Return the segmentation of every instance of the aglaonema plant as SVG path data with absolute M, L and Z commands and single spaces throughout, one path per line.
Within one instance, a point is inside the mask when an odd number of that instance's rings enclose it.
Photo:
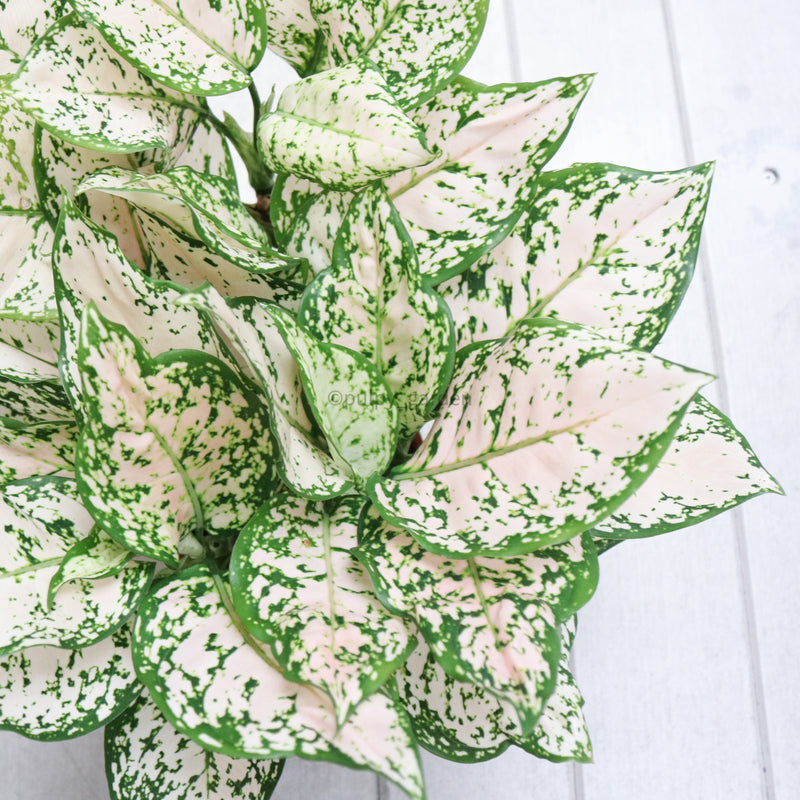
M 652 355 L 692 278 L 711 177 L 711 165 L 654 174 L 601 163 L 545 171 L 591 83 L 589 75 L 487 87 L 459 76 L 483 28 L 488 3 L 471 0 L 216 0 L 189 4 L 151 0 L 0 0 L 0 240 L 3 255 L 0 312 L 0 537 L 0 726 L 39 740 L 65 739 L 106 725 L 107 774 L 113 800 L 268 797 L 289 755 L 372 769 L 419 799 L 424 793 L 417 746 L 454 760 L 479 762 L 513 745 L 553 761 L 592 758 L 580 693 L 568 666 L 577 612 L 594 594 L 599 553 L 620 541 L 683 528 L 777 486 L 727 417 L 698 393 L 711 377 Z M 298 79 L 275 100 L 262 102 L 250 76 L 268 47 L 297 69 Z M 206 98 L 247 87 L 254 100 L 254 131 L 213 114 Z M 258 199 L 251 207 L 240 202 L 229 147 L 242 157 Z

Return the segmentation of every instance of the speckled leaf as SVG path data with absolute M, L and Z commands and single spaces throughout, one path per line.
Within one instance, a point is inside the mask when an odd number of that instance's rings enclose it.
M 54 239 L 52 228 L 41 214 L 6 216 L 0 212 L 0 318 L 9 318 L 38 322 L 57 320 L 57 309 L 53 286 L 51 261 Z
M 151 359 L 125 329 L 103 319 L 91 304 L 84 315 L 78 358 L 87 414 L 76 457 L 76 468 L 81 495 L 98 523 L 123 545 L 136 552 L 177 566 L 181 538 L 204 531 L 216 535 L 236 534 L 253 513 L 269 496 L 276 486 L 268 418 L 261 400 L 243 385 L 231 369 L 218 360 L 197 352 L 173 352 Z
M 162 164 L 162 168 L 187 167 L 202 175 L 222 178 L 236 186 L 236 173 L 227 140 L 207 116 L 195 120 L 190 134 L 180 140 L 170 154 L 171 159 Z
M 260 62 L 266 43 L 266 20 L 262 0 L 210 0 L 186 3 L 178 0 L 69 0 L 82 17 L 96 27 L 114 49 L 141 70 L 163 84 L 177 90 L 200 95 L 218 95 L 247 87 L 251 80 L 249 72 Z
M 588 164 L 540 176 L 540 191 L 530 210 L 507 239 L 463 274 L 439 287 L 451 308 L 457 325 L 459 346 L 504 335 L 523 317 L 551 316 L 595 327 L 605 335 L 642 349 L 652 349 L 661 337 L 683 298 L 693 273 L 710 184 L 712 164 L 670 173 L 649 173 L 601 164 Z
M 413 457 L 385 478 L 374 478 L 369 489 L 384 517 L 407 529 L 431 551 L 458 556 L 515 554 L 571 538 L 615 510 L 649 476 L 671 441 L 686 405 L 709 377 L 613 342 L 578 326 L 547 320 L 535 320 L 517 329 L 509 339 L 485 344 L 467 353 L 455 374 L 438 419 Z
M 19 420 L 2 420 L 0 424 L 0 483 L 4 484 L 38 475 L 67 475 L 73 472 L 75 447 L 78 433 L 74 420 L 43 422 L 25 424 Z
M 555 685 L 560 648 L 557 624 L 574 614 L 593 594 L 598 578 L 596 551 L 589 534 L 527 555 L 501 559 L 491 558 L 451 559 L 425 551 L 410 535 L 387 525 L 373 509 L 364 518 L 357 555 L 367 565 L 379 598 L 390 609 L 414 619 L 437 661 L 454 678 L 476 684 L 511 703 L 517 711 L 523 731 L 530 733 Z
M 584 700 L 566 660 L 562 658 L 555 690 L 548 701 L 540 718 L 532 734 L 515 742 L 528 752 L 557 763 L 570 760 L 587 763 L 592 761 L 592 746 L 582 708 L 584 704 Z
M 50 607 L 48 600 L 48 587 L 66 554 L 90 529 L 94 522 L 79 501 L 74 481 L 61 478 L 33 478 L 4 487 L 0 495 L 0 513 L 4 522 L 0 535 L 0 599 L 4 610 L 0 627 L 0 654 L 4 655 L 33 645 L 54 645 L 72 649 L 92 645 L 120 627 L 133 613 L 147 590 L 153 573 L 153 564 L 135 564 L 117 576 L 98 581 L 81 581 L 64 588 Z
M 19 60 L 15 53 L 0 43 L 0 81 L 9 79 L 17 72 L 19 65 Z
M 478 42 L 488 11 L 488 0 L 342 0 L 310 0 L 311 9 L 327 39 L 332 63 L 343 64 L 366 55 L 383 72 L 391 90 L 403 106 L 412 107 L 422 103 L 453 78 L 468 61 Z
M 88 535 L 70 547 L 52 578 L 48 588 L 48 605 L 52 607 L 59 589 L 67 583 L 83 580 L 96 580 L 118 575 L 133 558 L 133 553 L 110 537 L 108 533 L 98 526 L 94 526 Z
M 258 302 L 245 299 L 229 304 L 212 288 L 204 287 L 183 297 L 183 301 L 207 312 L 259 383 L 270 401 L 272 430 L 281 453 L 281 461 L 278 468 L 285 483 L 303 496 L 320 500 L 336 496 L 352 488 L 352 481 L 316 443 L 314 427 L 305 409 L 301 374 L 297 364 L 270 316 Z
M 314 272 L 318 273 L 330 267 L 335 240 L 349 206 L 354 198 L 354 194 L 329 191 L 303 178 L 288 175 L 278 177 L 273 191 L 270 212 L 277 242 L 290 256 L 306 259 Z
M 707 401 L 698 397 L 689 407 L 670 447 L 648 480 L 611 516 L 594 528 L 600 536 L 615 539 L 638 538 L 653 536 L 700 522 L 765 492 L 782 493 L 782 489 L 763 467 L 749 444 L 728 418 Z
M 486 87 L 461 78 L 411 115 L 424 128 L 430 146 L 437 149 L 437 158 L 431 164 L 394 175 L 387 182 L 387 189 L 416 245 L 423 274 L 433 283 L 462 271 L 506 236 L 527 204 L 533 199 L 539 171 L 555 152 L 565 136 L 592 80 L 588 75 L 533 84 L 514 84 Z
M 333 705 L 323 691 L 285 679 L 266 648 L 247 633 L 232 609 L 229 586 L 202 565 L 183 572 L 157 590 L 142 604 L 135 629 L 133 652 L 137 670 L 163 714 L 180 731 L 208 749 L 243 758 L 277 758 L 295 755 L 368 767 L 388 777 L 416 799 L 423 795 L 418 759 L 407 719 L 390 698 L 379 693 L 363 701 L 344 725 L 337 726 Z
M 150 150 L 133 153 L 103 153 L 66 142 L 40 126 L 36 127 L 35 138 L 34 168 L 37 187 L 44 214 L 55 228 L 60 213 L 62 194 L 74 195 L 77 188 L 89 174 L 111 167 L 124 170 L 137 170 L 167 169 L 176 166 L 190 167 L 204 174 L 219 176 L 232 182 L 235 173 L 226 144 L 221 135 L 206 119 L 187 114 L 182 123 L 179 139 L 171 150 Z M 127 257 L 139 264 L 143 264 L 136 228 L 129 208 L 124 199 L 104 191 L 98 191 L 76 198 L 76 202 L 84 213 L 99 225 L 115 235 Z
M 155 355 L 172 350 L 185 349 L 202 350 L 216 355 L 218 351 L 215 338 L 210 327 L 196 310 L 175 306 L 180 293 L 174 286 L 150 279 L 124 256 L 119 245 L 113 237 L 85 218 L 71 201 L 65 200 L 56 236 L 53 266 L 62 330 L 61 353 L 61 372 L 65 388 L 76 408 L 81 406 L 81 383 L 76 359 L 81 315 L 88 301 L 94 302 L 103 316 L 126 327 L 137 339 L 148 353 Z
M 401 436 L 413 435 L 430 416 L 430 411 L 440 400 L 452 373 L 454 354 L 454 337 L 449 311 L 439 295 L 421 284 L 416 253 L 401 220 L 382 188 L 376 185 L 361 192 L 353 202 L 339 234 L 334 251 L 332 267 L 318 276 L 308 287 L 303 297 L 299 319 L 319 339 L 339 344 L 360 353 L 372 362 L 391 390 L 399 413 Z
M 54 647 L 35 647 L 0 658 L 0 730 L 12 730 L 34 739 L 49 741 L 73 738 L 99 728 L 130 705 L 142 688 L 135 675 L 130 652 L 131 639 L 128 627 L 123 627 L 114 634 L 98 643 L 80 650 L 71 650 Z
M 73 14 L 61 19 L 40 38 L 25 57 L 19 72 L 10 86 L 20 105 L 45 127 L 71 142 L 107 152 L 131 152 L 148 148 L 171 147 L 176 142 L 185 116 L 195 117 L 203 111 L 194 99 L 158 86 L 120 58 L 95 29 Z
M 0 87 L 0 116 L 4 122 L 0 134 L 0 226 L 4 224 L 3 217 L 7 215 L 26 214 L 36 211 L 39 201 L 33 175 L 33 138 L 34 122 L 19 106 L 15 98 Z
M 234 759 L 204 749 L 173 728 L 145 692 L 132 706 L 105 727 L 105 757 L 111 800 L 206 800 L 269 800 L 281 774 L 283 762 L 279 760 L 256 760 Z
M 50 267 L 50 254 L 52 250 L 53 234 L 42 215 L 34 175 L 34 122 L 19 107 L 15 99 L 0 89 L 0 117 L 3 121 L 3 128 L 0 132 L 0 317 L 40 322 L 55 319 L 56 311 Z
M 304 287 L 279 276 L 273 264 L 265 260 L 264 269 L 245 268 L 212 251 L 206 244 L 195 237 L 178 230 L 155 216 L 140 211 L 137 217 L 149 249 L 151 274 L 160 279 L 172 281 L 188 289 L 194 289 L 207 282 L 222 295 L 228 298 L 244 296 L 256 297 L 294 310 L 298 307 Z
M 568 666 L 569 641 L 564 637 L 562 625 L 562 648 L 555 687 L 531 733 L 524 736 L 516 713 L 511 705 L 477 685 L 455 680 L 446 673 L 434 658 L 420 635 L 418 646 L 398 674 L 400 696 L 411 717 L 415 734 L 421 746 L 438 755 L 455 761 L 474 762 L 494 758 L 513 743 L 541 757 L 553 760 L 591 761 L 591 746 L 582 712 L 583 701 Z
M 21 381 L 57 380 L 59 376 L 58 365 L 58 350 L 60 338 L 59 324 L 53 320 L 44 322 L 12 319 L 0 319 L 0 372 L 8 377 L 14 377 Z
M 46 380 L 20 381 L 0 372 L 0 417 L 5 417 L 18 425 L 25 425 L 52 422 L 64 422 L 73 420 L 73 415 L 66 396 L 59 382 Z
M 77 191 L 88 192 L 92 190 L 105 192 L 125 199 L 134 206 L 157 216 L 176 229 L 193 237 L 198 237 L 216 253 L 247 269 L 285 268 L 289 260 L 272 250 L 267 234 L 252 217 L 240 200 L 234 183 L 226 178 L 210 175 L 203 175 L 188 167 L 179 167 L 160 174 L 141 174 L 129 170 L 110 168 L 97 172 L 82 182 Z
M 558 149 L 591 82 L 587 75 L 535 84 L 516 84 L 486 87 L 461 78 L 410 116 L 424 128 L 430 148 L 439 150 L 435 161 L 421 168 L 401 172 L 387 179 L 388 192 L 410 232 L 419 256 L 421 269 L 428 282 L 438 282 L 461 271 L 504 238 L 533 198 L 540 169 Z M 316 273 L 329 267 L 336 235 L 352 196 L 332 191 L 295 176 L 282 176 L 275 185 L 271 215 L 279 242 L 289 254 L 307 258 Z
M 1 43 L 0 44 L 0 83 L 8 80 L 17 72 L 19 65 L 19 60 L 16 54 Z
M 269 644 L 287 679 L 323 688 L 333 702 L 339 724 L 343 723 L 363 699 L 378 690 L 414 647 L 407 623 L 387 612 L 376 597 L 366 570 L 350 553 L 357 545 L 358 517 L 364 505 L 364 498 L 347 498 L 333 508 L 284 494 L 260 509 L 238 537 L 231 561 L 231 583 L 236 610 L 251 634 Z
M 297 363 L 307 397 L 317 421 L 326 437 L 335 463 L 359 484 L 386 469 L 395 451 L 398 435 L 398 413 L 386 383 L 373 365 L 359 354 L 340 346 L 317 340 L 298 324 L 290 313 L 276 306 L 263 306 L 265 311 L 275 324 Z
M 35 134 L 35 153 L 34 158 L 36 182 L 44 215 L 53 228 L 57 227 L 63 196 L 71 197 L 80 181 L 88 174 L 111 165 L 133 167 L 149 163 L 140 157 L 144 154 L 111 154 L 94 151 L 65 141 L 38 125 Z M 113 235 L 125 256 L 132 262 L 142 267 L 146 263 L 135 221 L 127 204 L 119 198 L 103 193 L 96 193 L 90 197 L 77 198 L 76 202 L 83 213 L 97 225 Z
M 17 0 L 0 0 L 0 45 L 4 46 L 19 57 L 24 56 L 30 47 L 47 29 L 55 20 L 70 10 L 66 0 Z
M 400 170 L 428 163 L 434 157 L 426 148 L 422 131 L 398 106 L 380 73 L 370 62 L 358 62 L 309 77 L 289 86 L 281 95 L 275 111 L 262 117 L 258 125 L 258 138 L 266 164 L 277 172 L 287 172 L 306 177 L 331 188 L 348 189 L 357 187 Z
M 308 0 L 269 0 L 265 5 L 267 24 L 267 46 L 296 68 L 300 75 L 304 76 L 310 72 L 318 59 L 318 51 L 322 49 L 322 36 L 312 15 Z

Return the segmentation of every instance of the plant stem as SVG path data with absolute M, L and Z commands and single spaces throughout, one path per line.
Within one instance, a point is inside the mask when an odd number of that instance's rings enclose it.
M 209 111 L 208 117 L 211 122 L 232 144 L 243 161 L 246 167 L 250 184 L 258 196 L 269 196 L 274 182 L 272 173 L 259 157 L 256 144 L 255 132 L 249 133 L 240 127 L 234 118 L 226 112 L 222 121 Z

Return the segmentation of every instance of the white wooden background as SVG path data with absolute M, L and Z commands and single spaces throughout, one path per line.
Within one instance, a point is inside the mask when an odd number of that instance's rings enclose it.
M 556 163 L 605 161 L 646 169 L 673 169 L 712 158 L 718 162 L 699 269 L 693 288 L 660 351 L 668 357 L 721 376 L 708 395 L 727 410 L 787 491 L 787 498 L 769 496 L 695 528 L 647 541 L 626 543 L 603 557 L 599 592 L 582 615 L 575 660 L 594 743 L 593 766 L 553 765 L 514 750 L 491 762 L 470 767 L 424 757 L 430 800 L 790 800 L 800 797 L 800 546 L 798 380 L 797 353 L 800 343 L 800 7 L 795 0 L 494 0 L 487 30 L 467 74 L 486 83 L 540 79 L 581 72 L 598 72 L 595 84 Z M 46 746 L 6 733 L 0 735 L 0 795 L 8 800 L 106 800 L 101 735 Z M 273 800 L 402 800 L 402 793 L 367 773 L 293 759 L 288 765 Z M 286 81 L 287 73 L 264 64 L 259 70 L 261 88 Z

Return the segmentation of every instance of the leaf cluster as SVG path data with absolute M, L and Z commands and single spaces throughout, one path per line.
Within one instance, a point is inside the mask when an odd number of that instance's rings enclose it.
M 458 75 L 477 44 L 488 10 L 486 0 L 211 0 L 195 3 L 119 0 L 0 0 L 0 242 L 0 538 L 0 726 L 43 740 L 69 738 L 106 725 L 107 773 L 113 799 L 268 798 L 289 755 L 373 769 L 417 799 L 425 795 L 417 746 L 462 762 L 491 758 L 512 744 L 551 761 L 592 758 L 581 695 L 568 666 L 578 611 L 596 590 L 599 554 L 615 544 L 688 526 L 763 492 L 781 491 L 731 421 L 698 393 L 710 376 L 652 355 L 691 281 L 710 184 L 711 165 L 654 174 L 602 163 L 547 171 L 592 81 L 587 75 L 486 87 Z M 268 47 L 295 68 L 298 78 L 275 102 L 262 103 L 251 76 Z M 213 115 L 206 98 L 246 87 L 254 100 L 254 131 Z M 250 207 L 240 201 L 230 150 L 242 157 L 259 201 Z

